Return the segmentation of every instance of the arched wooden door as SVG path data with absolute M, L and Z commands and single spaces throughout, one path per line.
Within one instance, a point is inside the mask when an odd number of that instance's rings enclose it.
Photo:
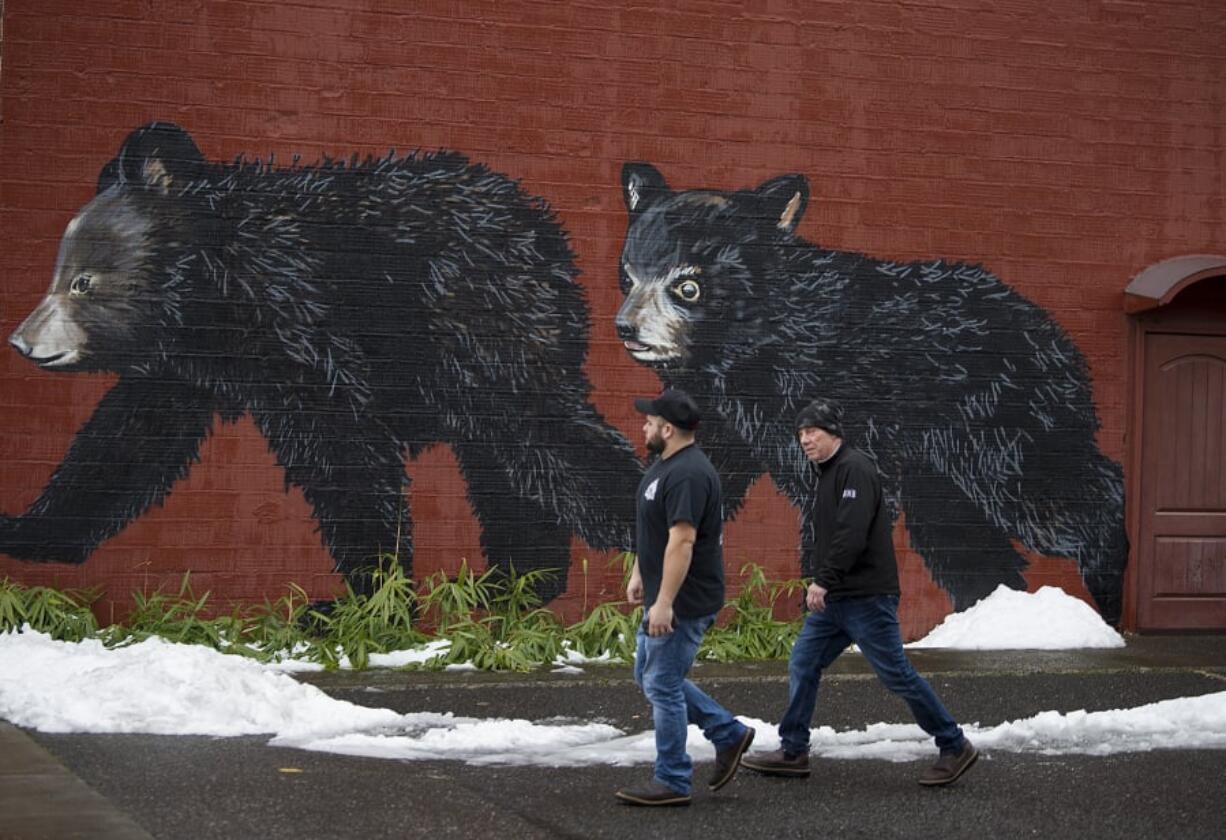
M 1138 386 L 1139 456 L 1130 489 L 1138 501 L 1134 557 L 1136 624 L 1138 630 L 1226 629 L 1226 281 L 1225 277 L 1205 281 L 1181 294 L 1170 305 L 1139 319 L 1137 370 L 1140 374 Z

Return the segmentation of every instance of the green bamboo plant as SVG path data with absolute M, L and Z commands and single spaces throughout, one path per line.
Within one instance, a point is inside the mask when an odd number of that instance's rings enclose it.
M 586 657 L 628 662 L 633 659 L 642 609 L 622 601 L 601 602 L 576 623 L 564 626 L 553 612 L 543 607 L 536 592 L 551 571 L 541 569 L 519 575 L 514 569 L 490 569 L 478 574 L 463 560 L 454 577 L 438 571 L 419 585 L 407 576 L 394 555 L 388 554 L 372 569 L 370 594 L 349 588 L 335 601 L 313 604 L 302 587 L 291 585 L 286 595 L 274 601 L 219 611 L 207 593 L 196 594 L 186 573 L 175 591 L 134 592 L 134 606 L 124 623 L 100 629 L 90 608 L 98 593 L 21 586 L 7 579 L 0 580 L 0 633 L 28 627 L 68 642 L 97 637 L 113 648 L 156 636 L 174 642 L 207 645 L 222 652 L 268 661 L 291 657 L 317 662 L 327 668 L 367 668 L 373 654 L 417 647 L 433 639 L 448 641 L 431 660 L 407 667 L 438 669 L 464 662 L 484 670 L 529 671 L 551 664 L 570 649 Z M 774 618 L 777 601 L 802 589 L 800 581 L 770 582 L 762 568 L 749 563 L 740 570 L 743 581 L 738 597 L 726 606 L 726 620 L 709 631 L 699 657 L 719 661 L 786 658 L 800 624 Z M 635 555 L 622 552 L 610 562 L 620 566 L 623 589 L 633 568 Z

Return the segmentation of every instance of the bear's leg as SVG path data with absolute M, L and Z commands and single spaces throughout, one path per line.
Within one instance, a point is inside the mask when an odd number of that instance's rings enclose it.
M 163 501 L 174 482 L 183 477 L 197 458 L 200 444 L 210 431 L 218 408 L 212 393 L 181 382 L 123 377 L 102 398 L 91 417 L 77 433 L 65 457 L 38 498 L 22 517 L 0 516 L 0 551 L 26 560 L 82 563 L 102 541 L 114 536 L 153 505 Z
M 300 488 L 315 513 L 322 539 L 334 558 L 336 570 L 344 575 L 355 592 L 367 594 L 372 590 L 372 574 L 386 558 L 395 558 L 407 575 L 412 573 L 412 522 L 403 494 L 407 481 L 400 445 L 377 422 L 357 423 L 350 411 L 312 411 L 304 410 L 257 414 L 255 420 L 268 439 L 279 464 L 285 469 L 287 482 Z
M 481 545 L 490 567 L 507 574 L 513 569 L 517 575 L 539 570 L 546 574 L 535 589 L 543 604 L 550 601 L 566 590 L 570 558 L 570 530 L 559 521 L 558 515 L 546 501 L 546 489 L 542 487 L 540 495 L 527 495 L 513 484 L 501 459 L 497 457 L 495 446 L 468 442 L 455 445 L 454 450 L 467 485 L 467 494 L 481 529 Z
M 531 499 L 556 521 L 597 550 L 627 549 L 632 543 L 635 512 L 635 494 L 643 470 L 632 446 L 620 433 L 608 426 L 575 388 L 527 402 L 532 411 L 511 411 L 498 400 L 476 408 L 476 415 L 483 418 L 506 417 L 503 421 L 488 420 L 452 429 L 457 450 L 465 446 L 473 453 L 470 465 L 484 469 L 488 464 L 499 464 L 513 494 Z
M 1029 470 L 1021 485 L 1025 504 L 1012 506 L 1007 513 L 1016 520 L 1015 527 L 1022 542 L 1032 549 L 1051 555 L 1075 559 L 1085 584 L 1105 621 L 1113 625 L 1119 622 L 1122 605 L 1123 575 L 1129 552 L 1125 521 L 1122 468 L 1098 452 L 1092 442 L 1087 441 L 1076 447 L 1062 440 L 1063 447 L 1056 450 L 1060 456 Z M 1069 456 L 1070 451 L 1084 453 L 1082 457 Z
M 1126 527 L 1122 467 L 1096 452 L 1095 463 L 1091 465 L 1090 499 L 1098 499 L 1098 504 L 1081 510 L 1084 516 L 1080 530 L 1086 536 L 1082 548 L 1078 555 L 1078 562 L 1086 587 L 1094 599 L 1104 620 L 1113 626 L 1118 626 L 1122 613 L 1124 574 L 1129 557 L 1130 548 Z
M 930 473 L 903 472 L 901 504 L 911 545 L 922 557 L 935 582 L 949 594 L 957 611 L 965 610 L 994 591 L 1001 584 L 1023 591 L 1027 585 L 1022 573 L 1027 564 L 1001 529 L 986 520 L 984 513 L 946 477 Z
M 543 497 L 545 506 L 564 527 L 597 550 L 626 550 L 632 546 L 635 517 L 635 497 L 643 469 L 633 447 L 619 432 L 605 424 L 596 410 L 576 396 L 568 400 L 563 395 L 557 405 L 549 406 L 531 423 L 534 427 L 519 445 L 498 447 L 510 477 L 520 493 Z

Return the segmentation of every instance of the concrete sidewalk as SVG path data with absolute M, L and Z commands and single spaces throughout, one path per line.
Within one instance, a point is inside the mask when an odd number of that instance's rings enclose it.
M 266 738 L 215 739 L 184 736 L 51 735 L 24 731 L 0 722 L 0 838 L 83 838 L 468 836 L 489 832 L 511 837 L 735 836 L 739 835 L 1011 836 L 1038 831 L 1061 836 L 1217 836 L 1219 783 L 1226 774 L 1226 751 L 1170 751 L 1106 758 L 991 754 L 963 780 L 945 791 L 927 791 L 914 784 L 918 763 L 818 760 L 812 783 L 790 783 L 744 773 L 720 795 L 696 795 L 693 807 L 665 815 L 614 805 L 611 790 L 650 775 L 649 766 L 566 769 L 479 767 L 453 762 L 391 762 L 269 748 Z M 912 659 L 961 722 L 989 725 L 1047 710 L 1106 709 L 1226 690 L 1226 637 L 1206 635 L 1131 636 L 1125 649 L 1096 651 L 910 651 Z M 410 711 L 450 711 L 460 715 L 541 719 L 557 716 L 606 720 L 630 733 L 650 728 L 650 712 L 625 666 L 590 667 L 582 674 L 415 673 L 379 670 L 301 675 L 331 695 L 360 704 Z M 878 685 L 861 657 L 848 653 L 828 671 L 814 724 L 856 729 L 875 721 L 909 722 L 905 707 Z M 699 665 L 693 677 L 735 713 L 777 721 L 787 688 L 785 662 Z

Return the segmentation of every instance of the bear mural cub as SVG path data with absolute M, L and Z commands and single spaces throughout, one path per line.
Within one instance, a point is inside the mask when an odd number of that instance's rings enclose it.
M 655 370 L 667 385 L 683 388 L 698 397 L 713 419 L 704 422 L 703 445 L 723 477 L 729 514 L 736 514 L 751 483 L 767 472 L 802 513 L 802 548 L 812 543 L 811 507 L 816 479 L 797 443 L 792 421 L 799 407 L 819 395 L 841 401 L 850 441 L 878 463 L 893 514 L 903 511 L 911 543 L 960 611 L 1004 584 L 1023 589 L 1025 563 L 1013 541 L 1039 553 L 1074 559 L 1105 620 L 1118 623 L 1126 554 L 1122 468 L 1100 453 L 1094 440 L 1098 425 L 1084 358 L 1050 316 L 979 266 L 940 261 L 897 263 L 811 244 L 794 233 L 809 201 L 808 182 L 800 174 L 777 177 L 750 191 L 671 190 L 658 170 L 645 162 L 623 166 L 622 186 L 629 219 L 619 270 L 624 300 L 615 320 L 629 355 Z
M 269 162 L 208 163 L 185 130 L 155 122 L 132 132 L 100 174 L 96 194 L 66 228 L 48 295 L 10 337 L 11 346 L 46 371 L 113 370 L 120 376 L 81 430 L 42 493 L 22 516 L 0 516 L 0 551 L 23 559 L 77 563 L 164 497 L 187 472 L 215 421 L 251 415 L 292 485 L 301 488 L 339 569 L 361 591 L 380 553 L 397 551 L 407 569 L 412 557 L 412 522 L 407 506 L 405 462 L 436 442 L 450 445 L 460 465 L 488 561 L 501 568 L 558 570 L 539 590 L 547 601 L 565 588 L 572 533 L 599 550 L 628 547 L 640 464 L 632 448 L 592 407 L 583 367 L 590 322 L 568 241 L 549 208 L 512 180 L 450 151 L 276 168 Z

